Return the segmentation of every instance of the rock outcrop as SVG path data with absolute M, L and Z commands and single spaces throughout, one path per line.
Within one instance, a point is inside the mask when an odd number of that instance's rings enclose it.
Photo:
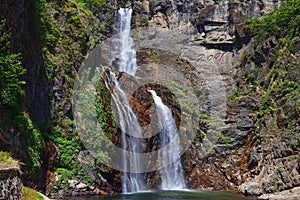
M 22 183 L 20 177 L 20 172 L 19 168 L 13 167 L 11 168 L 0 168 L 0 199 L 7 200 L 21 200 L 23 195 L 22 188 Z
M 276 192 L 272 194 L 266 194 L 262 195 L 257 199 L 268 200 L 295 200 L 300 199 L 300 188 L 298 187 L 288 190 L 285 190 L 280 192 Z
M 245 29 L 245 18 L 250 17 L 260 17 L 267 14 L 280 5 L 280 2 L 268 1 L 228 1 L 210 2 L 194 1 L 190 2 L 180 1 L 136 1 L 135 23 L 141 25 L 148 19 L 149 27 L 141 28 L 146 30 L 137 30 L 137 47 L 142 48 L 162 49 L 169 52 L 169 58 L 174 52 L 180 58 L 189 62 L 194 68 L 183 68 L 180 72 L 186 75 L 195 86 L 198 99 L 201 103 L 200 110 L 206 114 L 220 117 L 217 138 L 211 137 L 212 126 L 201 123 L 206 136 L 199 136 L 199 141 L 195 141 L 183 158 L 189 184 L 193 188 L 239 191 L 251 195 L 259 195 L 289 189 L 299 185 L 299 150 L 298 146 L 299 134 L 296 115 L 299 111 L 288 109 L 292 106 L 285 100 L 279 100 L 283 106 L 283 113 L 288 113 L 292 120 L 291 125 L 285 120 L 288 117 L 283 114 L 267 117 L 264 122 L 259 120 L 258 112 L 263 109 L 263 92 L 251 83 L 254 76 L 259 86 L 266 88 L 270 82 L 270 68 L 274 66 L 275 53 L 278 46 L 273 37 L 268 40 L 258 49 L 251 48 L 251 39 Z M 290 57 L 286 56 L 286 60 L 281 62 L 296 63 L 300 61 L 295 55 Z M 164 61 L 156 53 L 156 62 L 164 66 Z M 291 75 L 286 78 L 293 80 L 298 79 L 288 71 Z M 171 81 L 174 77 L 166 75 Z M 172 63 L 165 66 L 172 67 Z M 204 150 L 207 146 L 209 151 Z
M 190 1 L 186 0 L 145 0 L 141 1 L 134 1 L 135 18 L 135 22 L 138 26 L 149 25 L 153 25 L 159 28 L 170 30 L 180 30 L 182 33 L 189 34 L 194 41 L 199 44 L 217 44 L 221 45 L 228 44 L 235 44 L 240 40 L 246 37 L 244 27 L 245 29 L 245 19 L 249 17 L 261 17 L 267 14 L 280 5 L 278 1 L 265 0 L 263 1 L 254 0 L 238 1 L 234 0 L 222 1 L 215 1 L 211 0 L 207 1 L 199 0 Z

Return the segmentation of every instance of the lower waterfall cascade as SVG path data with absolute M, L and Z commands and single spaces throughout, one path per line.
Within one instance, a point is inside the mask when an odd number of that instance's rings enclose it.
M 159 122 L 160 130 L 159 136 L 160 140 L 160 147 L 162 148 L 168 145 L 167 151 L 163 150 L 162 152 L 161 159 L 163 167 L 160 172 L 162 182 L 161 185 L 161 189 L 164 190 L 185 189 L 186 187 L 185 180 L 183 174 L 183 170 L 179 155 L 180 151 L 180 140 L 179 136 L 174 117 L 172 116 L 172 112 L 170 108 L 169 108 L 163 103 L 162 99 L 158 96 L 154 90 L 149 90 L 153 97 L 156 109 L 157 117 Z

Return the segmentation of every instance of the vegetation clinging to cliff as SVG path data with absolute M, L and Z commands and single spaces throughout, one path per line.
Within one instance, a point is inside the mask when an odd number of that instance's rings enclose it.
M 9 44 L 10 33 L 4 30 L 5 20 L 0 22 L 0 98 L 0 109 L 3 114 L 0 119 L 1 125 L 7 126 L 8 124 L 12 123 L 12 119 L 18 112 L 19 114 L 24 98 L 24 91 L 21 86 L 25 84 L 25 82 L 21 80 L 21 76 L 25 74 L 26 70 L 22 67 L 21 62 L 21 55 L 12 53 L 9 48 L 10 42 Z
M 44 199 L 43 196 L 42 196 L 34 190 L 30 188 L 22 186 L 24 187 L 22 187 L 23 191 L 23 199 L 21 200 L 42 200 Z
M 22 76 L 26 74 L 26 70 L 22 65 L 21 58 L 21 54 L 17 53 L 12 53 L 10 47 L 10 41 L 11 33 L 6 29 L 5 24 L 5 20 L 0 21 L 0 42 L 1 46 L 0 51 L 0 111 L 1 109 L 0 126 L 6 131 L 19 136 L 20 141 L 26 153 L 28 165 L 33 171 L 40 166 L 40 154 L 44 146 L 44 141 L 42 140 L 40 132 L 34 127 L 25 109 L 24 103 L 25 93 L 22 87 L 26 82 L 22 80 Z
M 300 28 L 300 1 L 292 0 L 285 0 L 279 8 L 267 16 L 259 19 L 247 19 L 248 27 L 255 35 L 255 50 L 251 56 L 250 51 L 244 59 L 243 64 L 252 63 L 251 67 L 243 72 L 246 79 L 246 84 L 240 84 L 239 92 L 240 98 L 244 97 L 262 95 L 259 104 L 259 109 L 256 113 L 256 125 L 262 129 L 268 128 L 274 132 L 290 133 L 297 134 L 297 124 L 299 121 L 298 117 L 300 113 L 300 85 L 299 72 Z M 273 121 L 270 125 L 266 125 L 266 120 Z M 295 141 L 295 146 L 298 146 Z
M 291 0 L 287 0 L 283 2 L 280 8 L 276 10 L 268 16 L 261 19 L 256 19 L 248 21 L 249 23 L 249 27 L 254 28 L 254 33 L 256 34 L 256 38 L 262 43 L 270 36 L 274 36 L 279 43 L 276 50 L 276 56 L 275 61 L 273 65 L 274 69 L 272 71 L 270 75 L 270 85 L 272 85 L 272 81 L 280 80 L 286 83 L 277 86 L 277 88 L 284 85 L 284 87 L 282 91 L 290 87 L 297 86 L 297 78 L 292 76 L 297 70 L 299 68 L 297 56 L 299 53 L 299 49 L 300 35 L 299 36 L 300 28 L 299 26 L 300 22 L 300 1 Z M 297 91 L 297 87 L 294 90 L 293 95 Z M 289 71 L 289 75 L 283 71 Z M 276 96 L 278 97 L 281 95 L 277 94 Z M 290 84 L 287 84 L 288 79 Z M 280 92 L 279 90 L 276 92 Z
M 279 8 L 271 13 L 271 14 L 262 18 L 249 19 L 247 20 L 249 29 L 252 29 L 259 40 L 262 41 L 270 36 L 274 36 L 278 39 L 282 39 L 284 42 L 283 38 L 288 39 L 295 38 L 293 37 L 299 36 L 300 26 L 299 27 L 300 21 L 300 0 L 284 0 Z
M 257 191 L 267 192 L 273 192 L 285 190 L 300 185 L 298 178 L 300 142 L 300 129 L 299 125 L 300 105 L 300 81 L 299 77 L 300 69 L 300 39 L 299 35 L 300 5 L 300 1 L 287 0 L 283 2 L 279 8 L 268 15 L 259 19 L 247 19 L 248 29 L 255 36 L 253 45 L 247 47 L 238 69 L 235 79 L 237 81 L 235 90 L 230 97 L 233 102 L 229 102 L 233 105 L 239 104 L 244 110 L 244 104 L 247 110 L 246 118 L 250 118 L 253 123 L 253 128 L 245 146 L 245 154 L 241 165 L 242 170 L 246 172 L 248 180 L 241 185 L 248 185 L 251 181 L 255 181 L 263 177 L 259 182 L 259 186 L 256 191 L 244 191 L 254 194 L 258 194 Z

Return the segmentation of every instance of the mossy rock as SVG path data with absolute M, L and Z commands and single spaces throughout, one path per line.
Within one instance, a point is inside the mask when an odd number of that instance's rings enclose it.
M 9 152 L 4 152 L 0 151 L 0 168 L 9 168 L 13 167 L 15 168 L 19 168 L 19 164 L 18 161 L 15 160 L 11 157 Z
M 22 200 L 44 200 L 43 196 L 41 195 L 36 191 L 30 188 L 24 186 L 22 187 L 23 191 L 23 196 Z

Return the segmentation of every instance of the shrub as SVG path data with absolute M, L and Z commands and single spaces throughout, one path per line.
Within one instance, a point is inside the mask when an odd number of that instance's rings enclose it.
M 292 38 L 299 34 L 300 28 L 299 30 L 300 18 L 300 0 L 283 0 L 282 5 L 278 9 L 274 11 L 269 15 L 262 18 L 251 19 L 247 19 L 248 29 L 254 30 L 254 32 L 261 41 L 272 35 L 278 39 L 283 38 Z

